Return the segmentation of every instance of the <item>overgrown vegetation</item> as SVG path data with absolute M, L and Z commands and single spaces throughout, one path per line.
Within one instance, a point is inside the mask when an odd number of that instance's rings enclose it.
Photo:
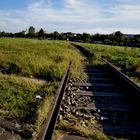
M 61 79 L 70 61 L 72 62 L 72 69 L 71 73 L 73 77 L 77 77 L 77 78 L 81 76 L 79 69 L 80 65 L 80 60 L 81 56 L 79 54 L 76 50 L 72 48 L 68 42 L 62 41 L 44 41 L 28 39 L 15 39 L 1 38 L 0 41 L 0 117 L 7 120 L 18 123 L 23 126 L 24 126 L 33 133 L 34 140 L 48 111 L 53 100 L 54 95 Z M 46 83 L 38 83 L 38 78 L 46 80 Z M 31 80 L 34 79 L 34 81 Z
M 133 77 L 136 82 L 140 82 L 140 48 L 126 47 L 113 46 L 105 45 L 92 44 L 84 43 L 76 43 L 86 48 L 92 52 L 93 52 L 93 57 L 92 55 L 93 61 L 93 63 L 97 63 L 101 62 L 101 59 L 104 58 L 108 60 L 108 61 L 112 63 L 116 66 L 124 73 L 130 77 Z
M 46 83 L 42 85 L 39 84 L 39 85 L 34 82 L 28 81 L 18 78 L 18 79 L 14 76 L 9 76 L 1 74 L 0 75 L 0 105 L 1 103 L 0 110 L 0 116 L 5 119 L 12 120 L 13 120 L 23 125 L 30 124 L 34 125 L 34 124 L 38 123 L 37 120 L 40 119 L 40 114 L 37 112 L 42 108 L 42 104 L 47 101 L 47 104 L 51 104 L 48 102 L 50 102 L 53 96 L 56 89 L 57 85 L 56 83 Z M 41 99 L 36 98 L 37 94 L 38 95 L 39 95 L 43 98 Z M 48 108 L 46 105 L 46 110 L 47 112 Z
M 69 43 L 62 41 L 44 41 L 25 39 L 7 39 L 3 38 L 5 39 L 0 39 L 0 70 L 2 73 L 13 74 L 30 77 L 40 77 L 49 80 L 60 80 L 64 72 L 70 61 L 73 61 L 73 64 L 76 72 L 76 67 L 80 65 L 79 61 L 80 57 L 78 53 L 77 53 L 71 49 Z
M 92 132 L 94 131 L 88 128 L 82 127 L 80 123 L 77 123 L 77 125 L 70 125 L 69 123 L 62 121 L 64 122 L 59 122 L 57 126 L 57 129 L 68 132 L 71 134 L 74 134 L 78 136 L 78 135 L 81 136 L 88 138 L 90 138 L 94 140 L 108 140 L 108 139 L 103 133 L 99 132 Z
M 68 115 L 66 119 L 64 120 L 62 120 L 58 121 L 58 123 L 56 127 L 57 130 L 55 131 L 54 140 L 55 140 L 55 138 L 60 136 L 61 135 L 65 132 L 67 132 L 67 133 L 75 135 L 80 136 L 91 139 L 92 140 L 126 140 L 128 139 L 121 138 L 117 138 L 112 136 L 108 136 L 104 134 L 104 133 L 99 130 L 98 131 L 96 127 L 100 127 L 96 125 L 98 125 L 98 122 L 95 120 L 90 119 L 86 120 L 82 120 L 82 118 L 80 118 L 80 119 L 72 115 Z M 72 124 L 68 123 L 70 122 L 65 120 L 71 120 Z M 93 128 L 93 126 L 94 124 L 96 129 Z

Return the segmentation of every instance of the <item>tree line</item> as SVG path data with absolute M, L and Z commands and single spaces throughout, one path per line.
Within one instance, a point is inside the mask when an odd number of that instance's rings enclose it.
M 77 33 L 68 32 L 66 33 L 60 33 L 56 31 L 49 33 L 45 32 L 42 28 L 37 32 L 36 32 L 34 27 L 32 26 L 30 26 L 28 30 L 15 33 L 1 32 L 0 33 L 0 37 L 10 37 L 27 38 L 37 38 L 41 40 L 43 39 L 56 40 L 66 40 L 80 42 L 98 43 L 110 45 L 128 46 L 140 46 L 140 35 L 135 35 L 131 36 L 127 35 L 124 34 L 119 31 L 117 31 L 111 34 L 101 34 L 97 33 L 93 35 L 88 33 L 81 33 L 83 34 Z

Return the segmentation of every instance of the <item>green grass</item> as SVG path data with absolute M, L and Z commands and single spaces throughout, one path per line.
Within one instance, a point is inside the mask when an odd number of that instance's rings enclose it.
M 54 140 L 61 136 L 61 132 L 62 134 L 67 132 L 68 133 L 74 135 L 80 136 L 88 138 L 92 140 L 127 140 L 129 139 L 121 138 L 117 138 L 112 136 L 108 136 L 106 135 L 102 132 L 98 130 L 93 130 L 92 128 L 86 127 L 81 126 L 80 122 L 76 121 L 78 122 L 74 125 L 69 124 L 69 122 L 65 121 L 59 121 L 56 127 L 57 130 L 55 131 Z
M 70 48 L 70 44 L 68 42 L 62 41 L 43 41 L 27 39 L 13 39 L 1 38 L 0 41 L 0 68 L 1 72 L 10 74 L 14 74 L 28 77 L 32 76 L 35 77 L 39 77 L 50 80 L 60 80 L 65 70 L 69 63 L 69 61 L 73 61 L 73 66 L 79 59 L 79 54 L 74 51 Z
M 118 137 L 116 137 L 107 135 L 102 131 L 100 129 L 101 126 L 99 124 L 101 123 L 94 119 L 83 119 L 82 117 L 80 118 L 73 115 L 71 115 L 69 114 L 64 117 L 63 118 L 63 119 L 58 121 L 56 127 L 55 132 L 53 137 L 54 139 L 55 140 L 60 137 L 62 137 L 60 136 L 66 133 L 74 135 L 79 136 L 85 137 L 91 140 L 129 140 L 124 138 Z M 84 126 L 83 124 L 84 121 Z
M 29 131 L 33 132 L 33 131 L 37 132 L 39 129 L 44 118 L 49 109 L 49 106 L 54 96 L 54 94 L 58 85 L 59 84 L 55 82 L 40 84 L 38 84 L 34 82 L 24 80 L 11 75 L 11 76 L 0 74 L 0 117 L 5 119 L 8 120 L 14 121 L 25 127 L 29 128 Z M 36 98 L 37 95 L 40 95 L 42 98 L 42 100 Z
M 53 102 L 55 93 L 58 87 L 60 81 L 65 71 L 68 66 L 70 61 L 72 62 L 71 76 L 77 78 L 81 78 L 82 73 L 78 70 L 81 65 L 80 61 L 81 57 L 79 53 L 68 43 L 70 42 L 62 41 L 49 41 L 45 40 L 43 41 L 31 39 L 18 39 L 4 38 L 0 38 L 0 117 L 4 119 L 17 122 L 22 125 L 28 128 L 32 133 L 34 140 L 38 133 L 42 123 L 46 115 L 50 108 L 51 103 Z M 40 78 L 46 80 L 46 83 L 41 83 L 37 82 L 37 78 Z M 43 98 L 41 100 L 36 98 L 37 95 L 39 95 Z M 36 81 L 32 81 L 33 78 Z
M 101 60 L 101 58 L 105 58 L 106 59 L 112 63 L 120 69 L 121 69 L 121 71 L 131 77 L 133 77 L 139 81 L 140 81 L 140 48 L 124 47 L 115 46 L 103 45 L 96 44 L 82 43 L 76 43 L 84 47 L 94 53 L 93 58 L 93 63 L 99 63 Z

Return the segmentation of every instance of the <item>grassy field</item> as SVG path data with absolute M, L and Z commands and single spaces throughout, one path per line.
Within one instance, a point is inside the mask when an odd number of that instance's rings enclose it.
M 49 109 L 50 105 L 53 100 L 54 95 L 61 79 L 70 61 L 72 61 L 72 69 L 71 73 L 73 77 L 80 78 L 80 74 L 79 70 L 81 57 L 78 52 L 74 49 L 72 47 L 68 42 L 62 41 L 44 41 L 28 39 L 16 39 L 0 38 L 0 117 L 6 120 L 10 121 L 14 121 L 20 125 L 23 126 L 31 132 L 34 138 L 35 138 L 43 120 L 46 114 Z M 41 99 L 37 98 L 40 95 Z M 44 80 L 38 80 L 38 78 L 42 79 Z M 46 82 L 43 81 L 46 80 Z
M 43 41 L 31 39 L 18 39 L 4 38 L 0 38 L 0 115 L 1 119 L 6 121 L 13 122 L 23 127 L 23 129 L 28 130 L 32 135 L 34 140 L 35 139 L 46 114 L 50 107 L 50 105 L 53 101 L 53 98 L 60 81 L 70 61 L 72 61 L 72 69 L 71 71 L 72 77 L 81 79 L 81 71 L 79 71 L 81 65 L 80 61 L 81 57 L 77 51 L 71 46 L 69 42 L 63 41 L 49 41 L 45 40 Z M 136 81 L 140 81 L 140 49 L 136 48 L 121 47 L 92 44 L 86 44 L 80 43 L 80 45 L 85 47 L 94 53 L 92 60 L 93 64 L 100 62 L 101 58 L 105 58 L 111 62 L 119 68 L 125 73 L 129 76 L 135 77 Z M 93 132 L 87 132 L 90 130 L 83 130 L 79 127 L 74 128 L 68 128 L 71 130 L 87 137 Z M 97 137 L 94 133 L 91 137 L 96 138 Z M 99 136 L 105 138 L 106 136 L 103 135 Z M 67 128 L 66 124 L 62 124 Z M 40 95 L 41 99 L 37 98 Z M 1 120 L 0 121 L 1 126 Z M 61 127 L 61 125 L 58 126 Z
M 0 39 L 0 69 L 2 73 L 13 74 L 29 77 L 40 77 L 45 79 L 52 80 L 56 79 L 60 80 L 61 76 L 62 76 L 65 69 L 68 65 L 69 63 L 67 62 L 75 60 L 74 62 L 76 61 L 78 56 L 70 47 L 69 43 L 62 41 L 44 41 L 25 39 L 7 39 L 3 38 L 5 39 Z
M 86 48 L 95 54 L 93 56 L 93 61 L 94 63 L 98 63 L 101 59 L 101 58 L 105 58 L 106 59 L 110 62 L 114 64 L 116 66 L 124 73 L 130 77 L 132 77 L 134 81 L 140 83 L 140 48 L 124 47 L 115 46 L 103 45 L 98 44 L 80 43 L 76 43 Z

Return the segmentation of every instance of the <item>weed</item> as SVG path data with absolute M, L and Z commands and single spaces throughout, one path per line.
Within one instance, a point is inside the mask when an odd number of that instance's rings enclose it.
M 62 41 L 45 41 L 47 40 L 42 41 L 31 39 L 18 39 L 0 38 L 0 44 L 2 44 L 0 47 L 0 116 L 5 119 L 11 120 L 17 122 L 26 127 L 33 132 L 33 139 L 36 139 L 37 134 L 38 134 L 41 127 L 43 121 L 46 115 L 50 108 L 51 103 L 54 101 L 54 97 L 56 90 L 63 75 L 65 71 L 68 66 L 70 61 L 72 62 L 71 76 L 76 78 L 81 77 L 82 74 L 79 70 L 81 65 L 80 63 L 81 57 L 79 53 L 75 49 L 71 48 L 68 42 Z M 31 81 L 37 78 L 41 78 L 46 80 L 46 83 L 41 84 Z M 22 77 L 28 77 L 28 81 L 24 78 Z M 36 98 L 38 95 L 41 99 Z
M 104 58 L 111 62 L 112 63 L 120 69 L 121 71 L 129 76 L 133 77 L 135 78 L 133 79 L 138 78 L 140 82 L 140 78 L 139 70 L 140 58 L 139 56 L 140 52 L 140 48 L 123 47 L 115 46 L 103 45 L 84 43 L 75 43 L 84 47 L 95 54 L 94 55 L 92 58 L 93 61 L 91 62 L 95 65 L 97 65 L 102 63 L 102 58 Z

